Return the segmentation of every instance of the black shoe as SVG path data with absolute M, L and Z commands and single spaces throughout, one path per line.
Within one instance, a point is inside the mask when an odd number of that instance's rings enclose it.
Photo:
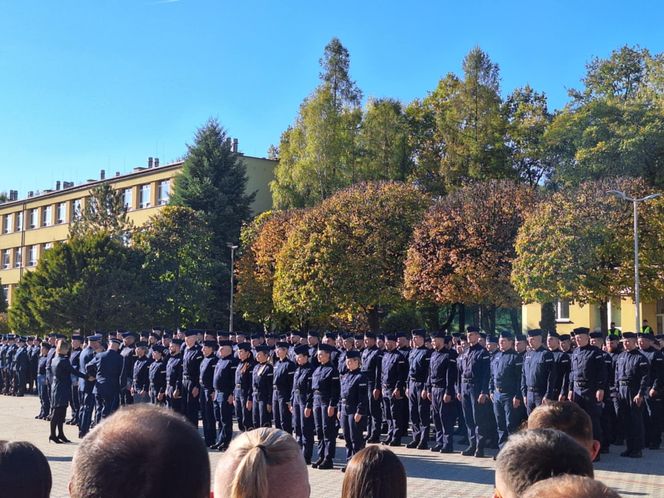
M 49 436 L 49 444 L 52 441 L 57 444 L 61 444 L 64 442 L 54 436 Z
M 318 460 L 311 464 L 312 468 L 317 468 L 323 463 L 325 459 L 322 457 L 321 456 Z
M 394 440 L 389 442 L 388 446 L 393 447 L 401 447 L 402 445 L 401 441 Z
M 37 419 L 41 419 L 43 417 L 40 415 L 38 415 L 33 418 Z
M 447 453 L 452 453 L 454 452 L 453 447 L 449 446 L 445 446 L 440 449 L 440 453 L 449 454 Z
M 610 452 L 610 451 L 609 447 L 603 447 L 600 449 L 600 453 L 603 454 L 609 454 Z
M 311 465 L 311 459 L 309 458 L 307 459 L 305 459 L 305 464 L 307 465 Z
M 341 469 L 340 469 L 342 473 L 345 473 L 346 469 L 346 466 L 342 466 Z
M 425 450 L 429 449 L 428 443 L 422 443 L 417 446 L 417 449 L 421 450 Z
M 477 458 L 483 458 L 485 457 L 484 450 L 482 449 L 477 449 L 474 455 Z
M 391 442 L 391 439 L 387 439 L 381 442 L 383 443 L 380 444 L 388 446 Z
M 471 456 L 475 454 L 476 450 L 475 446 L 469 446 L 467 449 L 462 451 L 461 454 L 464 456 Z
M 654 445 L 649 445 L 648 448 L 650 450 L 658 450 L 660 449 L 660 445 L 656 444 L 652 444 Z
M 621 458 L 622 457 L 629 457 L 631 453 L 631 452 L 627 450 L 620 453 Z
M 469 445 L 470 443 L 468 439 L 469 438 L 462 438 L 458 443 L 462 445 Z
M 406 447 L 411 449 L 419 447 L 418 446 L 420 441 L 414 440 L 412 441 L 406 445 Z
M 440 451 L 442 447 L 438 445 L 436 445 L 432 447 L 431 446 L 430 451 L 435 452 L 440 452 Z
M 372 437 L 366 440 L 367 445 L 368 444 L 375 444 L 380 443 L 380 438 L 378 437 Z
M 219 443 L 216 443 L 212 444 L 208 446 L 209 448 L 215 450 L 213 449 L 218 449 L 218 448 L 220 444 Z
M 58 436 L 58 439 L 63 443 L 71 443 L 71 441 L 67 439 L 64 435 L 60 435 L 62 436 Z
M 333 461 L 331 460 L 324 460 L 318 467 L 319 470 L 325 470 L 332 469 L 334 468 Z
M 642 452 L 640 451 L 632 451 L 634 452 L 630 452 L 627 456 L 631 458 L 642 458 Z
M 216 449 L 220 452 L 223 452 L 227 450 L 229 446 L 228 444 L 223 443 L 216 447 Z

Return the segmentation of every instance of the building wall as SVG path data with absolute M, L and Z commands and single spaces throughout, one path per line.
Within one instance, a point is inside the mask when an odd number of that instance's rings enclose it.
M 24 272 L 35 268 L 38 261 L 42 255 L 54 242 L 67 240 L 70 224 L 77 202 L 83 208 L 92 188 L 104 182 L 110 183 L 114 189 L 130 192 L 130 202 L 128 202 L 128 217 L 139 227 L 168 203 L 168 198 L 159 198 L 159 187 L 162 182 L 166 182 L 168 192 L 171 192 L 173 179 L 182 169 L 182 162 L 151 168 L 137 168 L 131 173 L 94 181 L 61 190 L 43 192 L 38 196 L 0 204 L 0 280 L 11 306 L 14 289 Z M 272 208 L 272 199 L 268 183 L 274 179 L 276 161 L 242 155 L 242 159 L 247 169 L 247 193 L 257 192 L 251 208 L 255 215 Z M 22 213 L 23 230 L 17 230 L 17 216 Z M 33 209 L 36 217 L 36 225 L 33 229 L 30 224 Z M 9 230 L 5 231 L 5 219 L 9 219 Z M 5 268 L 6 258 L 8 254 L 8 267 Z M 141 204 L 141 191 L 142 187 L 144 193 Z M 17 250 L 21 251 L 19 260 Z

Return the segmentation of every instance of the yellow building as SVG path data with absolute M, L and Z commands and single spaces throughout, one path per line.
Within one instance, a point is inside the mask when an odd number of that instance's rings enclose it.
M 556 326 L 558 333 L 568 333 L 577 327 L 587 327 L 593 330 L 601 328 L 600 307 L 596 304 L 581 305 L 567 301 L 557 301 L 556 306 Z M 617 328 L 626 331 L 635 331 L 636 323 L 634 302 L 631 297 L 623 297 L 612 300 L 607 306 L 608 324 L 615 322 Z M 650 326 L 658 333 L 664 333 L 664 298 L 655 302 L 641 303 L 640 310 L 641 320 L 648 320 Z M 537 303 L 531 303 L 522 306 L 522 327 L 524 332 L 530 329 L 539 328 L 539 323 L 541 319 L 541 305 Z
M 0 281 L 10 307 L 14 290 L 24 272 L 34 268 L 42 255 L 54 242 L 67 240 L 69 227 L 75 213 L 84 206 L 92 188 L 107 181 L 115 189 L 122 191 L 129 216 L 135 225 L 141 225 L 168 203 L 173 178 L 182 170 L 183 161 L 160 166 L 158 159 L 149 158 L 147 167 L 138 167 L 128 174 L 117 173 L 109 178 L 102 169 L 99 178 L 77 185 L 67 182 L 56 182 L 55 189 L 35 193 L 29 192 L 27 198 L 18 200 L 15 192 L 11 192 L 10 201 L 0 204 Z M 247 193 L 257 192 L 252 207 L 254 215 L 272 208 L 272 201 L 269 183 L 273 180 L 276 161 L 267 159 L 241 155 L 247 171 Z

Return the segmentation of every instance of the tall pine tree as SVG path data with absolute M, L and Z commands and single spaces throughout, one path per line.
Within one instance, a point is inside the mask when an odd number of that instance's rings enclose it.
M 231 144 L 226 132 L 216 119 L 211 118 L 196 133 L 194 144 L 189 146 L 181 174 L 176 177 L 170 203 L 174 205 L 184 206 L 203 213 L 212 232 L 212 255 L 221 265 L 222 270 L 218 272 L 213 286 L 215 302 L 209 303 L 209 308 L 216 311 L 210 318 L 209 326 L 220 326 L 226 323 L 228 306 L 230 267 L 230 250 L 227 244 L 238 244 L 242 224 L 251 218 L 251 206 L 256 193 L 246 193 L 247 179 L 246 168 L 239 154 L 232 151 Z

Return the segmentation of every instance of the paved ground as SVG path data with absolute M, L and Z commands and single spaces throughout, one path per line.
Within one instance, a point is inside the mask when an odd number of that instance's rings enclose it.
M 464 457 L 458 454 L 445 455 L 403 448 L 395 448 L 405 467 L 408 477 L 408 497 L 445 497 L 486 498 L 491 496 L 493 491 L 494 463 L 491 458 L 479 459 Z M 74 443 L 65 445 L 47 444 L 48 426 L 47 422 L 35 420 L 34 416 L 38 411 L 38 400 L 31 395 L 22 398 L 0 397 L 0 439 L 25 440 L 32 442 L 42 450 L 50 462 L 54 480 L 52 498 L 66 497 L 72 457 L 78 445 L 75 428 L 65 425 L 65 433 Z M 664 497 L 664 451 L 646 451 L 642 460 L 619 458 L 620 447 L 613 447 L 611 455 L 602 455 L 602 461 L 596 465 L 596 477 L 615 489 L 624 497 Z M 343 474 L 337 470 L 322 471 L 310 469 L 310 479 L 313 498 L 331 498 L 340 496 Z M 211 466 L 215 466 L 220 453 L 210 452 Z M 344 455 L 343 441 L 339 441 L 338 456 Z

